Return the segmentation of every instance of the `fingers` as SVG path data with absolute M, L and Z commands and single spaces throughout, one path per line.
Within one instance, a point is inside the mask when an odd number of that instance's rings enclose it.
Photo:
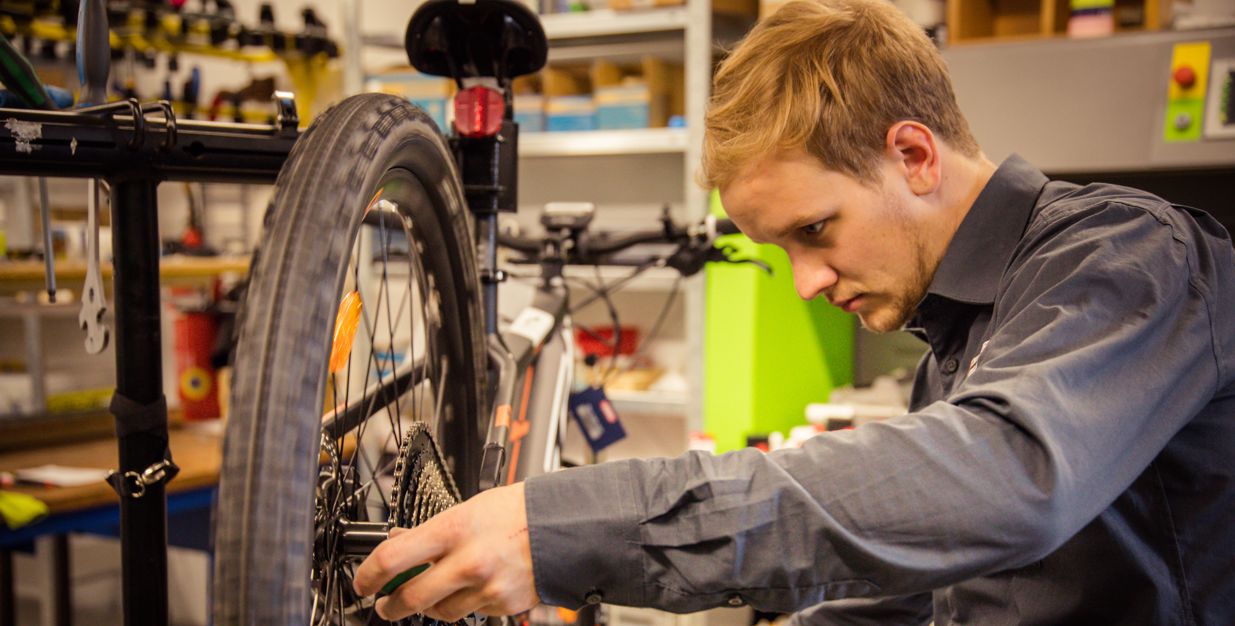
M 433 563 L 430 567 L 378 601 L 376 609 L 383 618 L 393 621 L 414 613 L 426 613 L 431 617 L 452 621 L 481 609 L 487 614 L 502 615 L 526 610 L 539 603 L 533 580 L 531 554 L 522 484 L 490 490 L 444 512 L 413 529 L 392 530 L 388 539 L 378 546 L 357 570 L 353 585 L 359 595 L 370 595 L 380 590 L 404 571 L 424 563 Z
M 463 608 L 472 596 L 480 597 L 479 589 L 483 588 L 488 577 L 487 566 L 488 560 L 481 556 L 451 554 L 411 581 L 401 586 L 387 597 L 379 599 L 376 605 L 379 616 L 392 621 L 416 613 L 424 613 L 432 617 L 446 621 L 456 621 L 452 619 L 439 618 L 435 613 L 440 613 L 439 604 L 453 597 L 448 613 L 459 609 L 465 616 L 483 603 Z
M 381 543 L 357 569 L 353 581 L 354 590 L 361 596 L 373 595 L 396 576 L 412 567 L 437 560 L 449 551 L 455 540 L 456 531 L 448 516 L 443 515 L 413 529 L 392 529 L 389 539 Z
M 455 593 L 423 611 L 424 615 L 437 620 L 450 623 L 458 621 L 477 611 L 482 607 L 487 605 L 491 600 L 483 590 L 473 589 L 467 589 Z

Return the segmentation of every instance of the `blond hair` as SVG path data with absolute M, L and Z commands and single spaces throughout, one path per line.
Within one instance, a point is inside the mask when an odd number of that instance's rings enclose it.
M 876 169 L 889 127 L 900 120 L 918 120 L 951 147 L 970 157 L 980 151 L 956 102 L 948 71 L 939 53 L 922 29 L 885 0 L 801 0 L 790 2 L 754 27 L 719 67 L 706 120 L 701 181 L 706 187 L 722 187 L 733 181 L 744 167 L 785 149 L 805 149 L 826 167 L 868 183 L 876 180 Z

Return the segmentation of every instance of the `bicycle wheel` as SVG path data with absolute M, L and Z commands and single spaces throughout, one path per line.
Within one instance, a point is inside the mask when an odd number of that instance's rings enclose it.
M 429 431 L 464 499 L 476 490 L 483 434 L 486 357 L 471 223 L 448 147 L 429 118 L 401 98 L 366 93 L 348 99 L 322 115 L 298 141 L 279 176 L 265 219 L 265 238 L 251 270 L 251 284 L 242 310 L 218 501 L 213 611 L 216 624 L 380 624 L 369 603 L 351 594 L 351 575 L 359 561 L 346 555 L 350 545 L 340 529 L 388 521 L 399 445 L 412 429 Z

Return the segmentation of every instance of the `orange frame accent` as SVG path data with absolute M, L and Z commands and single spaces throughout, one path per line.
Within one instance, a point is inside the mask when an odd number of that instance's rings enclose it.
M 535 366 L 530 364 L 525 375 L 525 380 L 520 409 L 517 420 L 511 424 L 511 430 L 509 438 L 513 443 L 511 451 L 511 460 L 506 484 L 514 484 L 521 448 L 522 440 L 530 430 L 530 424 L 527 419 L 527 412 L 532 380 L 534 376 Z

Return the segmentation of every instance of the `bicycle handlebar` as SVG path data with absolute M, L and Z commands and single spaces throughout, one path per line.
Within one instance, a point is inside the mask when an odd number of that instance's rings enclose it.
M 708 221 L 689 227 L 673 225 L 656 230 L 638 231 L 625 233 L 611 239 L 592 237 L 578 241 L 578 249 L 575 256 L 592 257 L 604 257 L 641 244 L 659 243 L 668 244 L 687 244 L 695 240 L 705 240 L 709 247 L 716 236 L 734 234 L 740 232 L 730 219 L 716 219 L 712 224 L 710 233 Z M 499 245 L 533 256 L 539 256 L 544 248 L 544 240 L 507 234 L 498 234 Z

